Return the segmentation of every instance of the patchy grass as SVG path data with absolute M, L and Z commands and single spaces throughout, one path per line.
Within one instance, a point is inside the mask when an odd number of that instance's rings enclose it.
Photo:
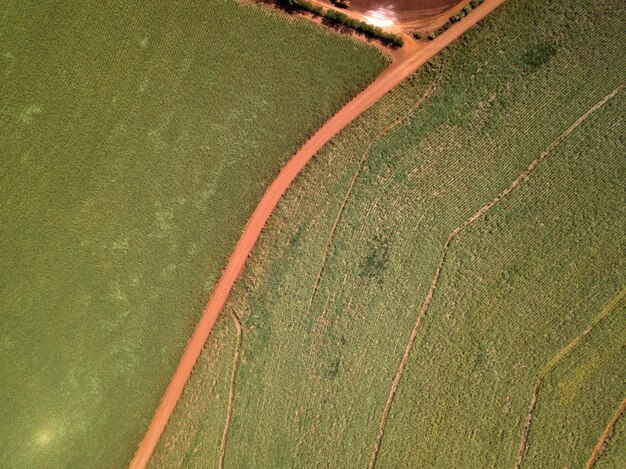
M 565 131 L 622 85 L 626 54 L 623 44 L 624 8 L 617 0 L 550 2 L 518 1 L 507 3 L 402 86 L 392 92 L 324 149 L 295 183 L 275 212 L 228 304 L 240 316 L 244 329 L 234 409 L 225 461 L 231 467 L 365 467 L 369 463 L 390 388 L 438 266 L 442 268 L 439 283 L 403 375 L 384 430 L 376 467 L 514 467 L 537 375 L 547 362 L 583 331 L 591 321 L 626 285 L 623 186 L 625 172 L 623 111 L 626 101 L 624 88 L 560 141 Z M 562 449 L 564 461 L 580 461 L 592 453 L 585 432 L 600 436 L 612 414 L 608 400 L 578 417 L 545 416 L 573 421 L 571 445 Z M 454 238 L 442 263 L 442 249 L 453 231 L 504 190 L 549 148 L 549 154 L 518 187 Z M 356 172 L 360 172 L 326 255 L 329 237 Z M 201 449 L 194 455 L 197 466 L 215 465 L 214 453 Z M 563 360 L 562 367 L 585 366 L 580 357 L 592 344 Z M 167 429 L 167 442 L 190 430 L 173 422 Z M 556 443 L 541 443 L 541 458 L 555 458 Z M 205 390 L 193 384 L 186 389 L 187 399 L 199 399 Z M 587 390 L 594 382 L 591 376 L 580 391 L 581 404 L 594 398 Z M 415 111 L 411 108 L 432 85 L 433 91 Z M 211 379 L 230 381 L 230 372 L 220 376 L 207 369 Z M 211 417 L 198 411 L 192 428 Z M 594 376 L 615 371 L 601 363 Z M 405 117 L 400 126 L 381 134 L 396 119 Z
M 130 460 L 152 416 L 213 287 L 256 203 L 281 166 L 321 124 L 379 73 L 386 63 L 379 51 L 311 24 L 232 1 L 212 0 L 208 2 L 116 2 L 0 2 L 0 258 L 0 314 L 3 324 L 0 333 L 0 467 L 121 467 Z

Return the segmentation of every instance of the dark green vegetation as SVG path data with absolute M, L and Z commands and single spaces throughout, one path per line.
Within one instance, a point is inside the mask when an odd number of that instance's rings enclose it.
M 460 21 L 475 8 L 484 3 L 484 0 L 473 0 L 466 5 L 457 13 L 450 17 L 449 20 L 435 31 L 431 32 L 428 36 L 428 40 L 432 40 L 439 35 L 447 30 L 455 23 Z
M 278 3 L 293 8 L 310 12 L 323 18 L 333 24 L 342 25 L 350 28 L 369 37 L 379 39 L 385 44 L 400 47 L 404 46 L 404 39 L 399 35 L 387 32 L 381 28 L 360 20 L 354 19 L 342 12 L 330 8 L 325 10 L 321 7 L 306 0 L 277 0 Z
M 622 86 L 626 50 L 623 46 L 626 12 L 619 0 L 509 1 L 406 83 L 392 92 L 322 151 L 287 194 L 270 221 L 220 321 L 220 334 L 213 335 L 153 461 L 153 467 L 213 467 L 216 463 L 226 411 L 226 399 L 235 338 L 230 309 L 237 312 L 243 324 L 240 365 L 237 370 L 233 418 L 225 454 L 226 467 L 368 467 L 392 383 L 438 267 L 442 272 L 392 404 L 377 460 L 377 467 L 497 468 L 515 466 L 537 378 L 549 362 L 582 333 L 584 338 L 546 376 L 539 392 L 522 467 L 576 467 L 587 459 L 626 392 L 622 376 L 625 320 L 621 303 L 584 335 L 584 331 L 626 286 L 626 208 L 624 204 L 626 91 Z M 484 206 L 491 207 L 456 235 L 442 263 L 442 251 L 451 234 Z M 535 161 L 532 172 L 494 206 L 486 205 L 511 185 Z M 623 438 L 610 441 L 606 458 L 624 453 Z M 211 367 L 212 360 L 221 360 L 219 370 Z
M 318 15 L 323 15 L 324 9 L 320 6 L 313 3 L 307 0 L 277 0 L 280 4 L 297 9 L 305 10 Z
M 381 40 L 385 43 L 400 47 L 404 45 L 404 40 L 401 36 L 391 33 L 386 32 L 381 28 L 352 18 L 342 12 L 333 9 L 329 9 L 324 13 L 323 17 L 333 23 L 337 23 L 351 28 L 370 37 L 373 37 Z
M 0 2 L 0 319 L 0 467 L 122 467 L 129 461 L 160 399 L 215 283 L 256 203 L 281 166 L 326 119 L 384 68 L 385 60 L 378 51 L 316 25 L 232 1 L 188 2 Z

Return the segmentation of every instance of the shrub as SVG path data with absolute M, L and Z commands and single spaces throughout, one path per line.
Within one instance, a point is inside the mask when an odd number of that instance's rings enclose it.
M 371 37 L 377 38 L 386 43 L 401 47 L 405 43 L 402 37 L 395 34 L 385 32 L 385 31 L 378 27 L 374 26 L 362 21 L 355 20 L 344 13 L 333 9 L 329 9 L 321 15 L 327 20 L 353 28 L 357 31 Z
M 307 0 L 276 0 L 280 3 L 289 7 L 299 9 L 305 10 L 317 15 L 322 15 L 323 11 L 323 8 L 310 2 Z
M 310 10 L 308 10 L 317 15 L 322 15 L 323 11 L 323 9 L 322 7 L 317 5 L 311 4 L 311 7 Z
M 403 46 L 404 42 L 403 38 L 398 35 L 386 32 L 380 28 L 352 18 L 346 14 L 337 10 L 331 9 L 324 11 L 322 7 L 315 5 L 307 0 L 277 0 L 282 4 L 294 8 L 305 10 L 320 16 L 334 23 L 340 24 L 351 28 L 370 37 L 376 38 L 388 44 L 394 45 L 399 47 Z
M 413 32 L 413 37 L 418 40 L 420 40 L 422 37 L 420 33 L 418 32 Z
M 449 20 L 450 23 L 455 23 L 461 20 L 463 16 L 466 16 L 461 12 L 458 13 L 450 17 Z
M 455 23 L 459 22 L 464 17 L 472 10 L 484 2 L 484 0 L 472 0 L 466 5 L 457 13 L 449 18 L 449 21 L 428 36 L 428 39 L 432 40 L 437 36 L 451 27 Z
M 529 47 L 523 57 L 523 60 L 526 66 L 533 70 L 538 68 L 548 62 L 557 51 L 557 47 L 551 43 L 538 43 Z

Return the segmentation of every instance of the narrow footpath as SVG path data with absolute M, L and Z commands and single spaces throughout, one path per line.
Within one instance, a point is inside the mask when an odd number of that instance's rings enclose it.
M 215 288 L 196 329 L 189 341 L 176 371 L 137 451 L 129 466 L 133 469 L 142 469 L 146 467 L 173 412 L 214 324 L 226 302 L 230 293 L 266 223 L 282 196 L 300 172 L 322 147 L 347 126 L 396 86 L 418 70 L 425 63 L 502 4 L 506 0 L 486 0 L 483 4 L 438 37 L 419 48 L 411 48 L 411 53 L 399 55 L 388 69 L 322 126 L 289 161 L 268 188 L 247 224 L 223 273 Z

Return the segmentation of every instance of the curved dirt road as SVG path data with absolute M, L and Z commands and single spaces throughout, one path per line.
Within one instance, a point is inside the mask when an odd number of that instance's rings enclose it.
M 412 74 L 421 66 L 504 2 L 506 0 L 486 0 L 483 4 L 434 40 L 429 42 L 411 54 L 396 61 L 362 92 L 346 105 L 317 131 L 283 168 L 275 180 L 271 183 L 247 224 L 223 273 L 215 288 L 196 329 L 190 339 L 177 369 L 141 443 L 130 465 L 132 469 L 145 468 L 182 393 L 213 326 L 246 262 L 265 224 L 284 193 L 304 167 L 327 142 L 386 94 Z

